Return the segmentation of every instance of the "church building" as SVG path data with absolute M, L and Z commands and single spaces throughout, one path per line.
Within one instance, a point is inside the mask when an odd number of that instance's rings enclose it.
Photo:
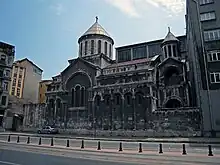
M 45 113 L 45 125 L 53 125 L 60 128 L 77 129 L 81 128 L 89 130 L 144 130 L 153 129 L 151 130 L 166 129 L 192 131 L 200 130 L 201 118 L 199 108 L 196 108 L 194 81 L 190 67 L 191 65 L 188 59 L 186 36 L 180 36 L 176 37 L 169 29 L 168 33 L 164 39 L 119 47 L 115 49 L 115 58 L 113 59 L 114 40 L 99 23 L 97 16 L 95 23 L 78 39 L 79 49 L 77 58 L 68 60 L 69 64 L 59 75 L 52 78 L 52 82 L 48 86 L 46 94 L 47 99 Z

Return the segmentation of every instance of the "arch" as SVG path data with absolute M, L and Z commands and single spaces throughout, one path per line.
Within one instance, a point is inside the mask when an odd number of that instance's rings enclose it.
M 104 102 L 106 106 L 110 106 L 111 99 L 111 95 L 109 94 L 107 94 L 103 96 Z
M 180 69 L 176 66 L 170 66 L 166 68 L 165 69 L 163 74 L 164 76 L 164 81 L 165 85 L 173 85 L 179 82 L 178 79 L 179 81 Z
M 142 105 L 144 100 L 144 93 L 139 91 L 135 93 L 136 104 L 138 105 Z
M 89 77 L 88 73 L 82 70 L 75 72 L 66 80 L 65 84 L 66 90 L 68 87 L 68 82 L 69 82 L 75 77 L 81 74 L 82 75 L 87 77 L 89 81 L 88 87 L 92 87 L 92 80 L 90 76 Z M 79 84 L 78 82 L 77 84 Z M 70 88 L 72 88 L 71 86 Z
M 164 100 L 163 107 L 168 108 L 178 108 L 183 107 L 183 103 L 181 99 L 182 98 L 180 98 L 176 96 L 170 96 L 172 97 L 168 97 L 165 101 Z
M 100 106 L 101 100 L 101 96 L 100 95 L 96 95 L 95 98 L 95 104 L 96 106 Z
M 120 93 L 115 93 L 114 96 L 114 104 L 118 106 L 119 105 L 121 104 L 122 96 Z
M 125 105 L 131 105 L 132 103 L 132 96 L 133 96 L 131 92 L 127 92 L 129 93 L 125 93 L 124 96 L 125 101 Z

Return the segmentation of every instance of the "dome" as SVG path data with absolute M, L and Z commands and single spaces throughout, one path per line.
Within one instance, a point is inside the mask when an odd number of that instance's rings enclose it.
M 96 34 L 94 35 L 104 35 L 108 37 L 110 37 L 110 36 L 106 31 L 98 22 L 98 17 L 96 17 L 96 22 L 81 36 L 83 36 Z
M 163 42 L 163 44 L 167 42 L 174 41 L 180 42 L 179 41 L 170 30 L 170 28 L 167 29 L 169 29 L 168 33 Z

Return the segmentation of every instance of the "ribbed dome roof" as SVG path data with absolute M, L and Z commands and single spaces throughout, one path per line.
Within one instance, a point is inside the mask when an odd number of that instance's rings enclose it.
M 170 28 L 167 29 L 169 29 L 168 33 L 163 42 L 163 43 L 171 41 L 180 41 L 173 35 L 175 34 L 171 33 Z
M 110 37 L 110 36 L 106 31 L 98 22 L 98 17 L 96 17 L 96 21 L 85 33 L 81 36 L 92 35 L 93 34 L 104 35 L 108 37 Z

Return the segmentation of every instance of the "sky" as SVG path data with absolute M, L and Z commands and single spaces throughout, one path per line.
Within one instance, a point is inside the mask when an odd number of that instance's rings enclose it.
M 99 16 L 99 22 L 111 36 L 114 39 L 116 47 L 165 38 L 169 26 L 171 30 L 176 36 L 185 34 L 185 0 L 0 0 L 0 41 L 2 41 L 14 45 L 16 48 L 15 61 L 26 57 L 44 70 L 43 75 L 43 79 L 51 79 L 51 77 L 57 75 L 68 66 L 68 59 L 78 58 L 78 39 L 95 21 L 95 17 Z

